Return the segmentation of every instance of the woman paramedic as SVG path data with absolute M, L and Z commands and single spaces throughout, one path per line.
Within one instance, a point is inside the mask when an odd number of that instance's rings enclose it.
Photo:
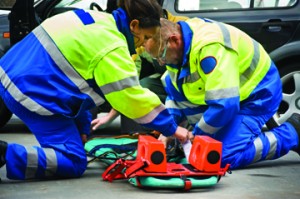
M 91 117 L 89 111 L 92 107 L 101 105 L 107 100 L 114 109 L 146 127 L 152 128 L 161 132 L 166 136 L 173 135 L 183 142 L 187 139 L 187 130 L 178 126 L 155 94 L 140 86 L 135 65 L 130 55 L 134 53 L 136 47 L 143 45 L 145 41 L 153 36 L 160 28 L 160 21 L 161 8 L 156 0 L 125 0 L 120 2 L 121 7 L 114 11 L 112 15 L 103 12 L 87 11 L 79 9 L 54 16 L 46 20 L 12 48 L 0 61 L 0 94 L 8 108 L 24 122 L 35 136 L 40 146 L 25 147 L 19 144 L 0 141 L 0 167 L 6 164 L 7 178 L 21 180 L 27 179 L 62 178 L 80 177 L 87 168 L 87 160 L 83 145 L 90 130 Z

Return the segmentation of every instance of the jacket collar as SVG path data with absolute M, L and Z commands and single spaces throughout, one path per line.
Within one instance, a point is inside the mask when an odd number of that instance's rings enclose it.
M 193 33 L 192 31 L 186 22 L 182 21 L 178 21 L 180 22 L 176 22 L 180 25 L 182 34 L 183 44 L 183 52 L 182 57 L 183 55 L 182 63 L 179 65 L 168 64 L 168 66 L 179 70 L 181 69 L 178 79 L 180 79 L 190 75 L 189 64 L 189 57 L 192 41 Z
M 129 20 L 128 16 L 123 8 L 118 8 L 112 12 L 112 14 L 116 22 L 118 29 L 125 37 L 127 41 L 128 47 L 131 55 L 136 54 L 134 42 L 134 39 L 129 27 Z

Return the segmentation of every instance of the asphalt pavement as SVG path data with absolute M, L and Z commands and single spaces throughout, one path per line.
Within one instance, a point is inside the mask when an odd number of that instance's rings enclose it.
M 278 160 L 261 162 L 240 170 L 234 170 L 231 174 L 227 174 L 214 186 L 206 188 L 193 189 L 187 192 L 180 190 L 152 189 L 143 189 L 135 187 L 126 180 L 116 180 L 111 183 L 102 180 L 101 175 L 105 169 L 104 165 L 100 161 L 95 161 L 89 164 L 88 168 L 82 177 L 77 179 L 45 180 L 22 181 L 10 180 L 6 178 L 6 170 L 4 166 L 0 170 L 0 177 L 2 180 L 0 183 L 0 199 L 92 199 L 114 199 L 118 198 L 123 199 L 190 199 L 206 199 L 210 198 L 235 199 L 300 199 L 300 158 L 298 154 L 291 152 Z M 14 142 L 26 145 L 26 146 L 37 145 L 35 138 L 22 123 L 17 118 L 13 118 L 4 128 L 0 129 L 0 140 L 4 140 L 8 142 Z M 118 133 L 119 129 L 119 119 L 108 126 L 96 132 L 101 134 L 106 133 Z

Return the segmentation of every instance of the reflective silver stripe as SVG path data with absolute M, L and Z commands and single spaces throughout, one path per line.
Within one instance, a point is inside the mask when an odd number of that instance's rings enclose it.
M 40 26 L 33 30 L 33 32 L 42 45 L 47 51 L 56 64 L 69 79 L 78 87 L 81 92 L 86 94 L 90 96 L 93 100 L 96 105 L 99 105 L 104 103 L 105 101 L 102 97 L 95 92 L 88 84 L 77 72 L 70 64 L 65 58 L 57 47 L 44 29 Z
M 199 75 L 198 71 L 196 71 L 194 72 L 184 79 L 184 83 L 191 83 L 195 82 L 200 79 L 200 75 Z
M 159 106 L 152 110 L 151 112 L 144 116 L 133 120 L 140 124 L 144 124 L 149 123 L 159 115 L 159 113 L 163 111 L 164 109 L 165 111 L 165 107 L 163 105 L 159 105 Z
M 3 85 L 14 99 L 24 106 L 26 108 L 31 111 L 39 113 L 41 115 L 52 115 L 53 113 L 48 110 L 30 98 L 26 95 L 21 92 L 18 88 L 11 80 L 9 77 L 1 67 L 0 68 L 0 81 L 1 81 Z
M 195 108 L 199 107 L 199 105 L 191 103 L 192 102 L 186 101 L 180 101 L 182 102 L 177 102 L 181 108 L 181 106 L 183 106 L 189 108 Z
M 166 77 L 167 75 L 163 76 L 162 75 L 161 80 L 162 84 L 164 88 L 168 87 L 166 85 Z
M 231 40 L 230 33 L 224 24 L 213 21 L 219 26 L 220 30 L 221 29 L 223 36 L 225 46 L 229 47 L 229 48 L 233 49 Z
M 188 101 L 185 101 L 179 102 L 171 100 L 167 100 L 165 105 L 167 106 L 165 107 L 177 109 L 192 108 L 197 108 L 198 106 L 198 105 L 193 104 Z
M 250 79 L 258 64 L 260 57 L 260 52 L 259 47 L 259 43 L 252 39 L 252 41 L 254 49 L 254 54 L 250 65 L 248 69 L 242 74 L 240 78 L 241 80 L 241 85 L 243 85 Z M 229 47 L 229 48 L 233 49 L 233 47 L 229 31 L 224 24 L 220 23 L 214 21 L 219 27 L 220 28 L 224 38 L 224 42 L 225 46 Z
M 110 93 L 113 92 L 122 90 L 126 88 L 131 88 L 129 87 L 137 86 L 139 85 L 139 81 L 137 76 L 131 76 L 133 77 L 129 77 L 116 82 L 110 83 L 100 87 L 101 90 L 105 95 Z
M 228 98 L 235 97 L 239 96 L 239 88 L 237 87 L 233 87 L 231 88 L 227 88 L 215 90 L 211 90 L 206 92 L 205 100 L 212 100 Z
M 277 146 L 277 139 L 273 133 L 271 132 L 266 132 L 265 134 L 269 142 L 270 146 L 268 153 L 266 157 L 266 159 L 273 159 L 274 156 L 276 152 Z
M 25 179 L 31 179 L 36 177 L 37 167 L 38 169 L 38 151 L 36 148 L 32 147 L 25 147 L 27 154 L 27 165 L 25 175 Z M 56 154 L 54 150 L 49 148 L 43 148 L 46 158 L 46 164 L 45 176 L 52 176 L 56 173 L 57 167 L 57 159 Z
M 170 77 L 173 82 L 176 82 L 177 78 L 177 73 L 176 73 L 172 71 L 168 71 L 168 73 Z
M 206 133 L 210 134 L 214 134 L 216 132 L 220 129 L 222 128 L 220 127 L 215 127 L 211 126 L 205 122 L 203 117 L 202 117 L 199 122 L 198 125 L 199 128 Z
M 54 150 L 49 148 L 43 148 L 46 158 L 46 165 L 47 163 L 46 167 L 45 176 L 47 177 L 52 176 L 56 173 L 57 169 L 57 159 L 56 154 Z
M 200 106 L 191 103 L 187 101 L 179 102 L 178 102 L 171 100 L 167 100 L 165 106 L 168 108 L 177 109 L 181 110 L 179 109 L 192 108 L 196 108 Z M 189 123 L 194 125 L 195 124 L 199 121 L 203 114 L 204 113 L 197 113 L 199 114 L 190 115 L 186 115 L 187 119 L 189 122 Z
M 240 78 L 241 78 L 241 85 L 243 85 L 250 79 L 256 68 L 258 64 L 260 58 L 260 54 L 259 45 L 255 40 L 252 40 L 252 41 L 254 48 L 254 54 L 252 60 L 250 64 L 250 67 L 245 71 L 243 73 Z
M 189 121 L 189 123 L 193 125 L 200 121 L 201 117 L 202 117 L 203 113 L 197 113 L 199 114 L 192 115 L 188 115 L 186 116 L 188 121 Z
M 25 174 L 25 179 L 30 179 L 35 178 L 36 173 L 38 166 L 38 154 L 37 149 L 36 149 L 32 147 L 25 147 L 27 154 L 27 164 Z
M 252 162 L 253 163 L 257 162 L 258 161 L 262 158 L 262 152 L 263 144 L 261 139 L 259 138 L 261 137 L 257 137 L 254 141 L 254 143 L 253 143 L 255 147 L 255 156 Z
M 168 108 L 176 109 L 180 109 L 181 108 L 177 105 L 176 101 L 171 100 L 167 100 L 165 103 L 165 106 Z

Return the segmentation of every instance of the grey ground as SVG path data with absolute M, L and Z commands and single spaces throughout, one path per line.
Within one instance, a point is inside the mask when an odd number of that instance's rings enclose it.
M 101 175 L 104 170 L 103 165 L 99 162 L 94 162 L 88 165 L 88 169 L 81 178 L 75 179 L 54 180 L 46 181 L 16 181 L 7 179 L 5 167 L 0 169 L 0 177 L 2 181 L 0 184 L 0 199 L 61 199 L 69 198 L 76 199 L 113 199 L 117 198 L 124 199 L 171 199 L 190 199 L 214 198 L 231 199 L 300 199 L 300 157 L 295 152 L 291 152 L 280 159 L 256 164 L 244 169 L 232 171 L 232 174 L 226 174 L 214 187 L 199 189 L 194 189 L 188 192 L 177 190 L 141 189 L 131 185 L 125 180 L 114 181 L 110 183 L 102 180 Z M 10 123 L 0 130 L 0 139 L 10 142 L 20 143 L 26 145 L 37 145 L 36 140 L 23 124 L 14 117 Z M 116 133 L 119 129 L 119 125 L 118 120 L 106 128 L 98 131 L 95 133 Z

